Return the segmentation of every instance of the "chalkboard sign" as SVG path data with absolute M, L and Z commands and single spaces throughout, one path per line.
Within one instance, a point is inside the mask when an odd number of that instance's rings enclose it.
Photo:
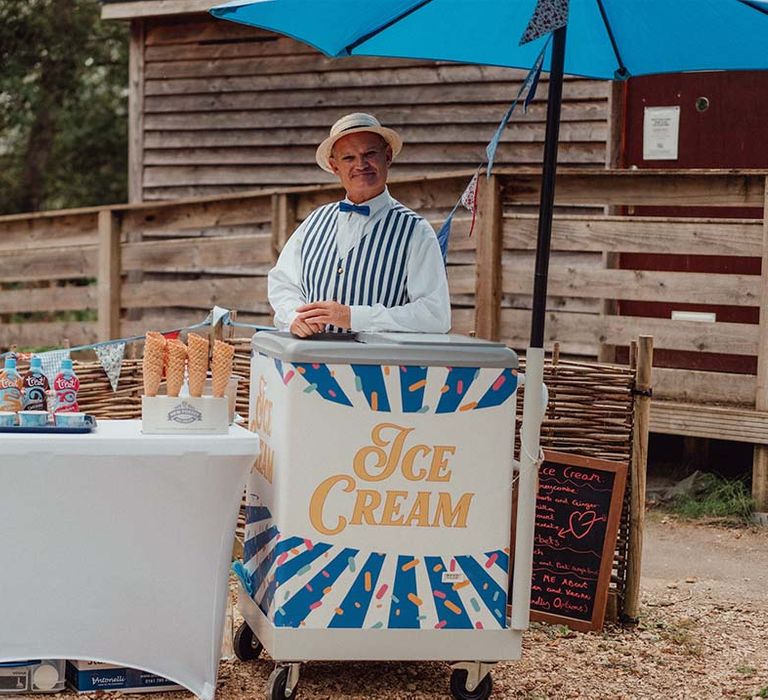
M 600 629 L 603 623 L 626 478 L 627 464 L 544 450 L 545 459 L 539 470 L 539 487 L 536 506 L 531 601 L 531 619 L 565 625 L 583 631 Z

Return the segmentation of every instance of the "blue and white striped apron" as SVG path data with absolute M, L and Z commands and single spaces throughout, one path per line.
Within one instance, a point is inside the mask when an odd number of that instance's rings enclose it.
M 336 240 L 339 203 L 334 203 L 322 207 L 312 213 L 307 223 L 308 229 L 301 248 L 302 292 L 308 304 L 317 301 L 334 301 L 346 305 L 372 305 L 380 303 L 387 307 L 399 306 L 408 302 L 406 261 L 412 233 L 420 217 L 400 204 L 394 206 L 343 256 L 339 255 Z M 339 330 L 329 325 L 328 330 Z

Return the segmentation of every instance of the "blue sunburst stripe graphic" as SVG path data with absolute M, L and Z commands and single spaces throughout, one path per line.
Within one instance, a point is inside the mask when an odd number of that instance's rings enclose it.
M 280 377 L 284 379 L 284 369 L 283 364 L 281 360 L 277 358 L 274 358 L 274 362 L 275 366 L 279 373 Z
M 509 570 L 509 557 L 506 553 L 501 550 L 497 550 L 485 553 L 488 558 L 495 556 L 494 564 L 498 567 L 502 569 L 507 574 Z
M 358 365 L 352 364 L 351 367 L 355 375 L 360 381 L 360 387 L 368 403 L 372 410 L 384 412 L 390 412 L 390 407 L 389 400 L 383 374 L 382 367 L 378 365 Z
M 317 391 L 320 396 L 329 401 L 351 407 L 353 405 L 343 391 L 335 379 L 331 374 L 330 370 L 326 364 L 312 363 L 294 363 L 294 365 L 307 383 Z
M 269 519 L 271 515 L 270 509 L 265 506 L 259 505 L 254 506 L 252 505 L 247 505 L 245 509 L 245 522 L 249 525 L 261 521 Z
M 400 375 L 402 411 L 406 413 L 413 413 L 417 412 L 422 408 L 427 375 L 427 367 L 411 366 L 400 366 Z
M 456 560 L 478 595 L 501 627 L 506 627 L 506 620 L 505 611 L 507 594 L 484 570 L 482 566 L 473 558 L 468 556 L 456 556 Z
M 474 410 L 493 407 L 503 404 L 515 391 L 518 383 L 516 371 L 506 367 L 499 375 L 486 392 L 478 402 Z
M 332 547 L 330 544 L 326 544 L 320 543 L 313 546 L 312 549 L 301 553 L 288 560 L 281 565 L 277 566 L 272 580 L 267 587 L 261 601 L 261 606 L 263 610 L 269 609 L 278 586 L 287 581 L 294 576 L 302 569 L 306 566 L 310 565 Z
M 306 584 L 292 597 L 287 601 L 275 612 L 274 621 L 275 626 L 288 627 L 297 627 L 312 612 L 313 606 L 324 597 L 324 589 L 333 584 L 349 565 L 349 560 L 357 554 L 359 550 L 351 548 L 346 548 L 327 564 Z M 290 576 L 282 580 L 280 583 L 289 580 Z
M 451 368 L 445 381 L 446 390 L 442 393 L 437 407 L 435 411 L 438 414 L 455 412 L 478 373 L 478 368 L 474 367 L 459 367 L 455 368 Z
M 435 605 L 439 619 L 445 621 L 444 629 L 464 629 L 473 628 L 473 624 L 466 611 L 459 595 L 453 588 L 451 583 L 442 583 L 442 573 L 446 570 L 444 561 L 439 557 L 425 557 L 425 563 L 431 586 Z M 446 606 L 447 601 L 452 606 Z M 459 613 L 454 612 L 458 609 Z
M 270 541 L 279 534 L 279 530 L 273 525 L 244 542 L 243 559 L 246 563 L 254 556 Z
M 384 554 L 375 553 L 370 555 L 362 567 L 359 574 L 352 585 L 329 625 L 332 628 L 362 628 L 369 607 L 376 588 L 376 584 L 386 557 Z M 368 590 L 366 590 L 366 578 L 368 582 Z
M 302 543 L 303 539 L 296 537 L 292 537 L 278 542 L 274 547 L 255 568 L 252 575 L 254 583 L 254 591 L 256 591 L 268 573 L 275 561 L 283 552 L 288 551 Z
M 416 573 L 415 566 L 403 570 L 404 566 L 409 564 L 415 559 L 411 556 L 398 555 L 397 568 L 392 593 L 392 601 L 389 618 L 388 627 L 400 629 L 420 629 L 419 608 L 413 601 L 408 598 L 409 594 L 417 595 Z

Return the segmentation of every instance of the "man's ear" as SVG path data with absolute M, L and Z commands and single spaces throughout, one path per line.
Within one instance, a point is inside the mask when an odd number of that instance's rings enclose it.
M 339 169 L 336 164 L 335 159 L 332 155 L 328 157 L 328 162 L 332 170 L 333 174 L 338 175 L 339 173 Z
M 388 166 L 392 164 L 393 158 L 393 150 L 391 146 L 392 145 L 387 144 L 386 150 L 385 153 L 386 161 Z

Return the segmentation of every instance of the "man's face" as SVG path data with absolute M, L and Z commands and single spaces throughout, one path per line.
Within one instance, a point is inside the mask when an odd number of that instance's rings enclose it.
M 334 144 L 329 161 L 334 173 L 338 176 L 351 201 L 357 203 L 365 201 L 381 193 L 385 188 L 389 166 L 392 160 L 392 149 L 380 135 L 370 132 L 359 132 L 342 137 Z

